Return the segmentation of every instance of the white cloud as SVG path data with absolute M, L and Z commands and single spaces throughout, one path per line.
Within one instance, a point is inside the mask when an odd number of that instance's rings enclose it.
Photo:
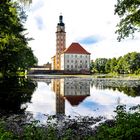
M 51 88 L 49 86 L 48 87 L 46 83 L 42 82 L 38 82 L 38 87 L 36 91 L 34 93 L 32 97 L 31 103 L 28 103 L 28 109 L 27 107 L 26 111 L 30 111 L 34 113 L 32 114 L 39 114 L 37 113 L 46 114 L 54 114 L 55 112 L 55 93 L 54 95 L 52 91 L 51 93 Z
M 94 59 L 98 57 L 110 57 L 117 56 L 125 54 L 130 51 L 140 51 L 137 44 L 140 44 L 139 35 L 137 40 L 124 41 L 120 43 L 117 42 L 115 33 L 116 25 L 119 20 L 117 16 L 114 15 L 114 5 L 116 2 L 116 0 L 78 0 L 40 0 L 33 0 L 33 1 L 28 12 L 28 19 L 26 25 L 29 32 L 29 35 L 35 39 L 34 41 L 30 42 L 30 45 L 34 51 L 35 55 L 39 58 L 39 64 L 43 64 L 51 61 L 51 57 L 55 54 L 56 42 L 56 38 L 55 34 L 56 28 L 59 18 L 61 11 L 63 16 L 66 29 L 66 46 L 68 47 L 71 43 L 88 36 L 99 36 L 103 38 L 100 42 L 92 45 L 83 45 L 86 49 L 92 53 L 90 57 Z

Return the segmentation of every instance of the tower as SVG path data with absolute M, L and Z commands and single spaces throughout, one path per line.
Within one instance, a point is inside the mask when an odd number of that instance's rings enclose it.
M 63 17 L 61 14 L 59 17 L 59 23 L 57 24 L 56 39 L 56 56 L 55 60 L 56 58 L 55 67 L 56 70 L 61 70 L 61 53 L 65 50 L 66 46 L 66 39 L 65 24 L 63 22 Z

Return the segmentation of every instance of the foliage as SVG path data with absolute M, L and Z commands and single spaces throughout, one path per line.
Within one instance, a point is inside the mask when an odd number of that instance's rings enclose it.
M 54 123 L 50 123 L 46 125 L 40 125 L 38 121 L 34 121 L 20 125 L 20 130 L 19 128 L 20 134 L 19 132 L 15 132 L 15 129 L 10 128 L 8 123 L 11 123 L 11 121 L 7 122 L 3 120 L 0 120 L 0 134 L 2 140 L 13 139 L 22 139 L 26 140 L 33 139 L 39 140 L 37 139 L 46 140 L 58 140 L 56 139 L 67 140 L 75 139 L 84 140 L 96 140 L 100 139 L 109 140 L 109 139 L 114 140 L 121 140 L 125 139 L 130 140 L 135 140 L 139 139 L 140 135 L 140 106 L 135 106 L 131 108 L 130 108 L 128 112 L 126 110 L 126 106 L 122 105 L 118 105 L 115 111 L 116 113 L 114 120 L 110 120 L 106 121 L 98 126 L 96 129 L 91 128 L 91 124 L 96 123 L 94 122 L 99 122 L 100 119 L 93 119 L 93 117 L 79 117 L 79 118 L 75 120 L 70 118 L 62 123 L 62 117 L 61 119 L 57 116 L 51 116 L 47 119 L 54 118 L 54 120 L 58 120 Z M 14 124 L 16 127 L 18 126 Z
M 116 72 L 117 59 L 116 58 L 112 58 L 110 64 L 110 71 L 112 72 Z
M 5 124 L 6 123 L 2 121 L 4 120 L 0 120 L 0 140 L 8 140 L 15 139 L 15 138 L 12 132 L 6 130 Z
M 105 65 L 105 69 L 106 73 L 109 73 L 111 70 L 111 59 L 108 59 Z
M 138 140 L 140 137 L 140 107 L 139 105 L 135 107 L 131 108 L 130 109 L 128 113 L 126 110 L 126 106 L 123 106 L 121 105 L 117 107 L 115 112 L 117 113 L 115 120 L 113 124 L 110 124 L 106 123 L 101 125 L 97 131 L 97 133 L 94 139 L 99 139 L 110 140 L 108 139 L 117 140 L 121 140 L 125 139 L 130 140 Z M 136 110 L 138 111 L 134 111 L 134 109 Z
M 98 73 L 105 73 L 106 71 L 105 72 L 105 67 L 107 60 L 106 58 L 97 58 L 93 64 L 91 65 L 94 66 L 94 70 L 92 70 Z
M 123 56 L 118 58 L 119 59 L 113 58 L 112 59 L 98 58 L 94 61 L 96 62 L 92 62 L 91 67 L 91 72 L 98 73 L 110 73 L 127 74 L 139 74 L 140 70 L 140 53 L 134 52 L 130 52 L 132 53 L 129 53 Z
M 26 31 L 23 26 L 23 22 L 25 21 L 26 17 L 24 11 L 19 7 L 17 3 L 10 2 L 9 0 L 4 0 L 6 1 L 1 1 L 2 4 L 0 4 L 0 39 L 0 71 L 3 75 L 4 77 L 8 75 L 14 74 L 15 76 L 17 73 L 17 71 L 24 71 L 28 69 L 31 66 L 37 63 L 37 60 L 33 53 L 33 52 L 29 46 L 28 45 L 29 38 L 26 38 L 25 33 L 26 35 L 25 31 Z
M 132 35 L 136 32 L 134 31 L 140 31 L 140 0 L 117 0 L 117 4 L 115 6 L 115 14 L 117 14 L 120 18 L 120 22 L 117 26 L 118 28 L 116 32 L 119 35 L 117 39 L 119 40 L 117 41 L 122 41 L 120 40 L 130 36 L 130 35 L 134 36 Z

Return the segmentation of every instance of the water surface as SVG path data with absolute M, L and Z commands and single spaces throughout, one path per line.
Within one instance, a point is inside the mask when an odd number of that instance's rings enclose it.
M 15 114 L 21 115 L 24 114 L 31 114 L 36 119 L 41 121 L 45 121 L 45 117 L 48 115 L 52 115 L 59 114 L 70 116 L 91 116 L 95 117 L 100 116 L 104 116 L 108 118 L 112 118 L 116 106 L 120 104 L 124 104 L 128 107 L 134 106 L 140 103 L 140 81 L 136 80 L 107 79 L 80 78 L 68 77 L 50 77 L 32 78 L 21 78 L 17 77 L 8 79 L 0 80 L 0 116 L 7 115 L 9 116 Z
M 104 116 L 111 119 L 114 114 L 113 110 L 114 111 L 117 105 L 122 104 L 126 104 L 128 108 L 129 107 L 134 106 L 140 103 L 140 82 L 135 80 L 124 81 L 122 80 L 110 80 L 102 79 L 80 78 L 56 78 L 52 79 L 52 78 L 47 79 L 49 78 L 43 79 L 34 79 L 37 83 L 37 87 L 32 96 L 31 101 L 31 102 L 26 103 L 27 108 L 26 109 L 27 112 L 32 112 L 35 118 L 40 120 L 43 119 L 43 114 L 55 115 L 56 114 L 61 114 L 73 116 Z

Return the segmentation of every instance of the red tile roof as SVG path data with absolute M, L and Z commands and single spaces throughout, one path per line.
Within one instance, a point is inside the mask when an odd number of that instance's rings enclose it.
M 65 49 L 63 53 L 77 54 L 91 54 L 85 50 L 79 43 L 73 43 L 66 49 Z

